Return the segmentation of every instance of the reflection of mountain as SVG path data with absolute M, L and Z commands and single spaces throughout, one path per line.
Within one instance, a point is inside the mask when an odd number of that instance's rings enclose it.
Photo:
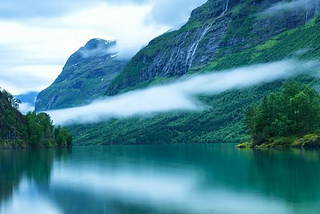
M 253 159 L 250 162 L 249 172 L 254 185 L 268 195 L 286 199 L 291 205 L 302 203 L 312 203 L 320 199 L 320 189 L 318 183 L 320 180 L 320 172 L 319 167 L 320 159 L 320 155 L 319 151 L 306 150 L 306 151 L 301 150 L 283 151 L 272 150 L 270 151 L 257 151 L 252 154 Z
M 168 146 L 130 146 L 74 148 L 71 155 L 67 150 L 60 150 L 44 152 L 36 152 L 28 151 L 1 153 L 1 171 L 7 172 L 5 176 L 1 174 L 1 185 L 10 186 L 10 178 L 14 178 L 10 189 L 0 189 L 2 202 L 5 194 L 7 199 L 11 197 L 13 188 L 18 186 L 20 180 L 25 174 L 28 180 L 35 183 L 39 194 L 57 208 L 61 214 L 71 214 L 108 213 L 115 214 L 184 213 L 228 213 L 247 214 L 256 213 L 256 209 L 263 213 L 282 214 L 297 213 L 295 214 L 317 213 L 320 196 L 320 188 L 318 184 L 320 177 L 320 152 L 296 150 L 284 151 L 268 151 L 236 150 L 233 145 L 172 145 Z M 12 157 L 19 154 L 19 160 L 24 163 L 12 162 Z
M 315 206 L 320 199 L 319 195 L 320 189 L 316 187 L 319 179 L 320 172 L 315 172 L 316 166 L 320 161 L 318 152 L 288 151 L 278 151 L 271 155 L 267 152 L 261 151 L 241 151 L 233 149 L 233 145 L 222 146 L 218 145 L 208 145 L 174 146 L 122 147 L 80 148 L 74 157 L 78 158 L 86 156 L 86 162 L 78 163 L 74 161 L 61 169 L 53 182 L 52 191 L 61 206 L 66 206 L 68 211 L 75 209 L 78 213 L 82 210 L 95 210 L 99 213 L 103 207 L 115 213 L 129 213 L 137 207 L 141 209 L 138 213 L 153 213 L 161 207 L 166 207 L 168 213 L 179 212 L 184 213 L 188 210 L 196 209 L 195 213 L 201 213 L 207 209 L 217 209 L 217 203 L 224 209 L 241 204 L 242 209 L 235 213 L 253 213 L 246 210 L 251 207 L 260 208 L 266 211 L 272 210 L 276 213 L 287 213 L 282 209 L 298 209 L 305 210 L 304 203 L 310 202 L 311 206 Z M 62 197 L 71 200 L 80 200 L 81 208 L 67 202 Z M 305 176 L 313 173 L 314 177 L 310 180 Z M 267 167 L 260 166 L 261 161 L 256 158 L 263 160 Z M 86 203 L 87 196 L 92 203 Z M 223 205 L 223 200 L 228 201 L 227 205 Z M 289 165 L 299 161 L 298 165 Z M 311 162 L 313 167 L 306 167 Z M 315 157 L 312 160 L 305 157 Z M 297 170 L 301 175 L 296 176 Z M 277 160 L 283 162 L 276 164 Z M 275 172 L 270 172 L 272 167 Z M 186 194 L 178 194 L 182 191 Z

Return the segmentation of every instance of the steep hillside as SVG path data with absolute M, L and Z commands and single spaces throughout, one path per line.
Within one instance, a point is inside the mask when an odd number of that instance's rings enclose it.
M 101 97 L 105 92 L 112 80 L 116 77 L 127 62 L 126 60 L 117 59 L 117 53 L 111 53 L 110 49 L 116 45 L 116 41 L 108 41 L 100 39 L 91 39 L 85 46 L 81 48 L 70 57 L 64 67 L 62 72 L 52 85 L 40 93 L 37 98 L 36 105 L 36 110 L 38 111 L 63 108 L 84 104 L 89 102 L 96 98 Z
M 288 11 L 282 11 L 272 14 L 263 14 L 262 12 L 281 0 L 209 0 L 207 3 L 192 12 L 190 20 L 179 30 L 165 34 L 153 40 L 132 59 L 125 67 L 121 73 L 112 83 L 107 91 L 107 95 L 114 95 L 121 91 L 139 87 L 144 87 L 160 78 L 179 77 L 191 72 L 208 71 L 234 67 L 239 65 L 233 59 L 226 65 L 219 65 L 207 68 L 208 64 L 216 64 L 218 60 L 231 54 L 236 54 L 253 48 L 262 43 L 283 32 L 300 26 L 311 20 L 318 11 L 320 0 L 308 1 L 309 6 L 307 8 L 303 7 Z M 240 65 L 244 65 L 241 61 Z
M 57 127 L 55 129 L 49 116 L 44 113 L 37 114 L 31 112 L 26 115 L 22 115 L 19 111 L 19 107 L 20 101 L 15 98 L 8 92 L 0 89 L 0 149 L 18 148 L 37 147 L 35 148 L 52 147 L 62 147 L 71 146 L 72 140 L 72 136 L 67 132 L 65 128 Z
M 307 1 L 308 7 L 300 7 L 292 9 L 279 11 L 272 10 L 272 14 L 262 13 L 279 1 L 256 0 L 236 1 L 218 1 L 210 0 L 205 4 L 194 11 L 188 23 L 179 30 L 161 36 L 155 39 L 135 56 L 112 83 L 107 91 L 108 96 L 137 88 L 145 87 L 155 83 L 169 81 L 190 73 L 216 71 L 245 65 L 275 61 L 287 58 L 312 59 L 320 57 L 320 20 L 317 14 L 319 10 L 319 1 Z M 282 83 L 278 81 L 273 83 L 265 84 L 241 90 L 234 90 L 210 97 L 201 97 L 202 101 L 213 108 L 200 113 L 174 113 L 159 115 L 154 118 L 146 119 L 135 118 L 126 120 L 114 120 L 98 124 L 68 127 L 70 131 L 74 133 L 76 144 L 126 144 L 149 143 L 203 143 L 226 142 L 238 142 L 246 138 L 245 130 L 242 121 L 247 108 L 272 92 L 278 91 Z M 300 76 L 296 80 L 315 86 L 320 83 L 318 79 L 308 76 Z

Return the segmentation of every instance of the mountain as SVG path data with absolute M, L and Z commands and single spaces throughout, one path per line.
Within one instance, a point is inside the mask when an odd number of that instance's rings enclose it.
M 58 127 L 54 129 L 50 116 L 44 113 L 37 114 L 34 112 L 26 115 L 22 115 L 19 111 L 19 103 L 21 102 L 8 92 L 0 89 L 0 149 L 23 148 L 28 148 L 33 147 L 37 148 L 50 147 L 61 147 L 70 146 L 72 142 L 72 136 L 67 132 L 65 128 Z
M 114 95 L 122 91 L 135 88 L 143 87 L 164 78 L 173 77 L 178 78 L 189 73 L 210 71 L 236 67 L 259 62 L 267 62 L 275 59 L 264 59 L 258 54 L 248 55 L 246 60 L 239 60 L 239 57 L 246 54 L 246 51 L 252 51 L 259 52 L 256 49 L 258 45 L 270 41 L 269 45 L 273 45 L 276 38 L 270 40 L 277 35 L 281 37 L 281 33 L 294 29 L 310 21 L 319 12 L 320 0 L 306 1 L 308 6 L 302 5 L 297 5 L 291 10 L 277 10 L 280 0 L 209 0 L 207 3 L 193 11 L 187 24 L 177 31 L 167 33 L 153 40 L 135 56 L 125 67 L 121 73 L 111 84 L 107 91 L 106 95 Z M 263 13 L 269 9 L 274 7 L 273 14 Z M 291 54 L 290 48 L 286 54 Z M 302 0 L 297 1 L 303 4 Z
M 116 45 L 116 41 L 109 41 L 101 39 L 92 39 L 83 47 L 82 47 L 71 56 L 67 61 L 61 73 L 51 86 L 50 86 L 38 95 L 36 103 L 36 111 L 64 108 L 85 104 L 93 100 L 102 96 L 105 92 L 112 80 L 116 77 L 127 62 L 127 60 L 119 59 L 118 54 L 111 51 Z
M 259 63 L 266 63 L 291 58 L 304 60 L 320 58 L 320 19 L 318 15 L 320 7 L 320 0 L 303 1 L 255 0 L 210 0 L 203 5 L 193 11 L 189 20 L 181 29 L 167 33 L 153 40 L 133 57 L 120 73 L 112 82 L 106 91 L 106 95 L 111 96 L 127 91 L 150 86 L 156 84 L 174 81 L 184 76 L 196 73 L 215 72 L 227 69 Z M 264 84 L 239 90 L 230 90 L 214 96 L 201 96 L 200 98 L 203 103 L 211 107 L 202 112 L 175 112 L 158 115 L 148 119 L 134 118 L 123 120 L 112 120 L 97 124 L 78 125 L 68 128 L 74 134 L 76 143 L 81 145 L 104 144 L 137 144 L 160 143 L 193 143 L 238 142 L 247 138 L 243 123 L 244 113 L 250 105 L 258 102 L 270 93 L 279 91 L 282 84 L 280 80 L 272 83 Z M 320 83 L 319 78 L 305 75 L 297 77 L 297 81 L 316 86 Z
M 24 114 L 28 113 L 30 111 L 34 111 L 35 107 L 35 103 L 39 92 L 28 92 L 30 93 L 22 94 L 14 96 L 17 99 L 21 101 L 21 104 L 19 106 L 19 110 Z
M 15 98 L 20 100 L 23 103 L 27 103 L 32 104 L 34 105 L 36 101 L 37 95 L 40 93 L 38 92 L 31 92 L 24 94 L 16 95 Z

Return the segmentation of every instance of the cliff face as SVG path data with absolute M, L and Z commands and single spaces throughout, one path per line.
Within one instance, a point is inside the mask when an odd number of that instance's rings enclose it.
M 147 81 L 150 82 L 157 77 L 180 77 L 188 73 L 193 72 L 206 71 L 209 63 L 218 58 L 249 49 L 268 40 L 274 36 L 288 30 L 293 29 L 304 24 L 310 20 L 318 13 L 319 9 L 320 1 L 306 1 L 306 5 L 290 10 L 283 9 L 273 5 L 279 5 L 280 0 L 209 0 L 208 2 L 193 11 L 190 20 L 181 29 L 163 35 L 153 40 L 132 59 L 124 68 L 119 76 L 113 80 L 106 93 L 108 95 L 114 95 L 129 87 L 134 88 Z M 262 13 L 272 7 L 276 8 L 269 13 Z
M 127 62 L 127 60 L 119 60 L 116 53 L 110 52 L 110 49 L 116 45 L 116 41 L 108 41 L 100 39 L 91 39 L 85 46 L 81 48 L 70 57 L 64 67 L 62 72 L 52 85 L 40 93 L 37 98 L 36 105 L 36 111 L 55 109 L 75 106 L 78 105 L 85 104 L 103 95 L 111 82 L 119 73 Z

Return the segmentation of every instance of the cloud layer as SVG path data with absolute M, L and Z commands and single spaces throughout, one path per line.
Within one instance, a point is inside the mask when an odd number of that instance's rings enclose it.
M 313 9 L 315 9 L 315 7 L 319 7 L 320 1 L 320 0 L 294 0 L 294 1 L 287 2 L 289 1 L 282 1 L 277 3 L 273 5 L 260 14 L 263 15 L 274 15 L 283 12 L 301 9 L 303 9 L 307 11 Z
M 268 64 L 262 64 L 225 71 L 212 73 L 191 77 L 176 83 L 168 85 L 153 87 L 148 89 L 135 91 L 97 101 L 89 105 L 81 107 L 46 112 L 52 117 L 55 124 L 73 124 L 94 123 L 99 122 L 113 118 L 126 118 L 136 116 L 149 116 L 154 114 L 172 111 L 200 111 L 207 108 L 195 97 L 202 94 L 213 95 L 232 89 L 238 89 L 258 84 L 264 82 L 270 82 L 279 79 L 285 79 L 309 70 L 320 64 L 315 62 L 299 62 L 291 60 L 287 60 Z

